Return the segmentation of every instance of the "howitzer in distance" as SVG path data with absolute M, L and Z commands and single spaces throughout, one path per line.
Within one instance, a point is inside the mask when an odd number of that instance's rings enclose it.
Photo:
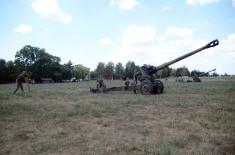
M 206 75 L 211 72 L 216 70 L 217 69 L 212 69 L 214 70 L 211 70 L 205 73 L 198 75 L 200 76 L 194 75 L 193 78 L 193 82 L 201 82 L 201 79 L 199 77 Z

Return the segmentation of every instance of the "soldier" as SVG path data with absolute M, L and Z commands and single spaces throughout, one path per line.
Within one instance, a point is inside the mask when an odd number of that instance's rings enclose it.
M 128 88 L 130 84 L 129 78 L 127 76 L 125 83 L 125 88 L 124 86 L 125 90 L 128 90 Z
M 13 93 L 15 94 L 19 89 L 20 88 L 22 92 L 24 92 L 23 88 L 23 84 L 24 80 L 26 82 L 28 82 L 28 77 L 26 71 L 24 71 L 17 77 L 16 81 L 17 87 Z

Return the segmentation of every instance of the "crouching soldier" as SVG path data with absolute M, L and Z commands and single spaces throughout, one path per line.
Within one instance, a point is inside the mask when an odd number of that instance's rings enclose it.
M 16 82 L 17 87 L 13 93 L 15 94 L 19 89 L 20 88 L 22 92 L 24 92 L 23 85 L 23 83 L 24 81 L 28 83 L 28 79 L 29 79 L 27 75 L 26 71 L 24 71 L 17 77 Z

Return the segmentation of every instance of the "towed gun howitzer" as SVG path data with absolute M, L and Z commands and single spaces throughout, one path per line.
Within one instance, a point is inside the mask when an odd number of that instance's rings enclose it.
M 214 70 L 211 70 L 205 73 L 201 74 L 198 76 L 197 75 L 193 76 L 193 82 L 201 82 L 201 79 L 199 77 L 206 75 L 211 72 L 216 70 L 217 69 L 212 69 Z
M 134 75 L 134 82 L 130 86 L 128 81 L 127 83 L 126 81 L 125 86 L 106 88 L 107 87 L 103 84 L 103 80 L 97 80 L 97 87 L 95 88 L 90 88 L 90 91 L 94 93 L 106 92 L 111 91 L 134 91 L 132 92 L 137 93 L 139 92 L 144 95 L 155 94 L 159 94 L 163 93 L 164 89 L 164 87 L 163 82 L 157 79 L 155 75 L 158 71 L 167 67 L 175 63 L 195 54 L 203 50 L 219 45 L 219 41 L 217 40 L 218 39 L 214 40 L 202 47 L 179 57 L 168 62 L 164 63 L 161 65 L 156 67 L 149 65 L 144 65 L 140 67 L 140 71 L 136 72 Z M 140 83 L 138 86 L 138 81 L 140 81 Z

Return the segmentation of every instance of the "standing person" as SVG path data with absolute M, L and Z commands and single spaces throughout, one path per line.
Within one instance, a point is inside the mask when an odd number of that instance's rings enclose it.
M 28 82 L 28 79 L 26 71 L 24 71 L 17 77 L 16 81 L 17 87 L 13 93 L 15 94 L 19 89 L 20 88 L 22 92 L 24 92 L 23 85 L 24 80 L 26 82 Z

